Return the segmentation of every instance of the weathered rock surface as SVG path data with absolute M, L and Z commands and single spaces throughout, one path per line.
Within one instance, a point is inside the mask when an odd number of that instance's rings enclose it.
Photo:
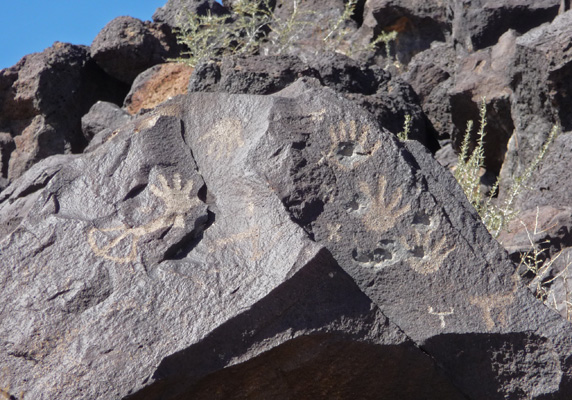
M 83 116 L 81 120 L 82 126 L 82 131 L 85 137 L 89 142 L 92 138 L 105 129 L 113 131 L 121 127 L 130 120 L 130 115 L 125 111 L 115 104 L 107 102 L 98 101 L 90 109 L 88 113 Z
M 524 33 L 546 22 L 552 21 L 558 14 L 560 7 L 560 0 L 482 0 L 472 1 L 454 0 L 449 3 L 454 16 L 453 23 L 453 39 L 470 51 L 482 49 L 494 45 L 505 32 L 512 29 L 520 33 Z
M 290 107 L 296 118 L 277 111 L 267 131 L 277 131 L 251 157 L 260 174 L 267 178 L 295 220 L 318 242 L 326 246 L 340 264 L 386 315 L 446 369 L 468 397 L 481 398 L 515 397 L 522 393 L 571 395 L 568 368 L 571 350 L 568 338 L 572 327 L 536 300 L 520 282 L 512 264 L 502 249 L 476 221 L 463 195 L 451 176 L 438 166 L 424 150 L 411 141 L 409 148 L 403 148 L 386 131 L 377 129 L 374 121 L 354 105 L 337 100 L 335 95 L 318 94 L 311 89 L 297 88 L 291 96 L 299 95 Z M 189 138 L 190 147 L 197 148 L 197 161 L 202 171 L 208 170 L 201 159 L 209 147 L 217 154 L 221 149 Z M 480 374 L 469 373 L 467 360 L 478 356 Z M 188 119 L 186 125 L 191 136 L 198 135 L 200 121 Z M 494 354 L 509 344 L 512 349 L 501 362 Z M 531 372 L 532 359 L 542 359 L 542 372 Z M 536 354 L 529 359 L 522 358 L 524 349 L 534 347 Z M 450 355 L 462 353 L 473 354 L 462 360 Z M 489 356 L 481 358 L 479 348 L 489 349 Z M 472 273 L 473 269 L 487 272 L 486 277 Z M 223 103 L 217 109 L 233 109 Z M 332 99 L 326 108 L 324 98 Z M 197 101 L 192 108 L 201 107 Z
M 521 175 L 530 163 L 535 159 L 548 136 L 553 124 L 559 124 L 564 132 L 572 130 L 572 119 L 567 111 L 572 105 L 568 94 L 571 90 L 572 52 L 569 45 L 569 39 L 572 32 L 572 12 L 568 11 L 555 19 L 553 23 L 536 28 L 518 38 L 516 42 L 516 56 L 513 88 L 515 99 L 512 104 L 512 115 L 516 131 L 509 142 L 506 159 L 500 175 L 507 186 L 512 181 L 512 177 Z
M 559 135 L 549 149 L 541 166 L 533 174 L 527 184 L 531 188 L 527 192 L 522 194 L 516 201 L 516 206 L 520 209 L 529 209 L 541 206 L 550 205 L 554 207 L 565 207 L 570 206 L 570 194 L 572 191 L 572 182 L 569 174 L 572 161 L 572 132 L 568 132 Z
M 455 83 L 448 93 L 451 107 L 452 122 L 456 126 L 452 140 L 457 149 L 460 149 L 465 134 L 468 121 L 474 121 L 473 138 L 475 142 L 480 120 L 479 111 L 481 103 L 485 99 L 486 107 L 486 138 L 484 147 L 485 157 L 485 164 L 488 170 L 498 175 L 504 161 L 508 142 L 514 131 L 514 123 L 512 119 L 511 110 L 512 91 L 511 86 L 513 76 L 510 68 L 514 61 L 516 35 L 514 31 L 509 31 L 500 38 L 498 43 L 487 49 L 475 52 L 462 59 L 455 74 Z
M 135 18 L 125 16 L 116 18 L 110 22 L 101 30 L 93 41 L 91 47 L 91 56 L 104 71 L 113 77 L 130 85 L 138 75 L 152 66 L 165 62 L 168 58 L 178 56 L 180 50 L 170 29 L 166 24 L 141 21 Z
M 436 131 L 439 140 L 447 140 L 458 135 L 455 126 L 452 122 L 451 105 L 449 92 L 454 84 L 454 76 L 459 60 L 452 44 L 434 42 L 430 48 L 414 56 L 408 65 L 407 71 L 402 76 L 412 87 L 419 97 L 422 108 L 424 112 Z
M 444 42 L 451 32 L 450 12 L 445 2 L 436 1 L 410 0 L 403 1 L 387 0 L 367 0 L 365 4 L 363 23 L 356 35 L 355 42 L 361 44 L 367 43 L 377 37 L 380 33 L 395 31 L 399 34 L 392 47 L 392 54 L 403 64 L 407 64 L 414 55 L 429 48 L 433 42 Z
M 0 72 L 0 382 L 0 397 L 15 399 L 408 399 L 503 399 L 568 400 L 572 398 L 571 253 L 572 210 L 568 201 L 572 133 L 561 134 L 530 182 L 533 191 L 520 196 L 513 206 L 522 213 L 499 238 L 508 253 L 489 235 L 449 172 L 432 158 L 432 151 L 450 169 L 467 119 L 476 119 L 481 96 L 487 97 L 486 177 L 502 173 L 501 202 L 511 178 L 529 165 L 554 122 L 570 132 L 571 18 L 569 1 L 430 1 L 360 0 L 338 51 L 349 54 L 383 31 L 399 31 L 392 48 L 405 66 L 389 65 L 382 52 L 352 59 L 323 49 L 323 36 L 342 11 L 345 1 L 301 1 L 299 10 L 319 26 L 299 28 L 297 45 L 278 50 L 272 33 L 259 54 L 203 63 L 193 70 L 163 62 L 164 55 L 176 55 L 172 28 L 185 5 L 198 13 L 228 11 L 213 0 L 171 0 L 154 15 L 156 24 L 121 17 L 108 24 L 90 48 L 60 44 Z M 406 114 L 413 116 L 412 141 L 397 141 Z M 269 1 L 279 18 L 288 18 L 294 2 Z M 115 78 L 108 76 L 89 53 Z
M 140 116 L 135 123 L 146 129 L 124 129 L 88 154 L 54 160 L 53 166 L 37 164 L 6 192 L 3 206 L 26 201 L 20 220 L 12 224 L 0 243 L 3 264 L 0 273 L 3 291 L 0 359 L 8 372 L 1 377 L 12 395 L 38 399 L 67 398 L 242 398 L 257 395 L 268 398 L 277 394 L 309 398 L 323 392 L 334 398 L 363 393 L 363 398 L 402 398 L 461 399 L 466 398 L 428 357 L 363 294 L 325 248 L 311 240 L 301 227 L 294 223 L 270 183 L 257 170 L 258 154 L 272 159 L 280 155 L 260 153 L 280 130 L 269 126 L 275 112 L 293 116 L 290 104 L 310 105 L 287 99 L 198 93 L 181 104 L 181 99 L 170 102 L 171 109 L 182 110 L 185 130 L 179 118 L 170 115 Z M 373 368 L 381 374 L 362 379 L 365 368 Z M 286 368 L 288 372 L 277 380 L 274 374 Z M 330 99 L 316 99 L 329 108 Z M 323 362 L 335 368 L 324 373 Z
M 395 134 L 403 130 L 406 115 L 410 115 L 413 121 L 409 138 L 418 140 L 434 152 L 438 149 L 437 134 L 423 112 L 417 96 L 408 84 L 399 78 L 393 79 L 389 73 L 376 66 L 367 67 L 361 66 L 355 61 L 344 55 L 332 53 L 326 53 L 321 56 L 312 58 L 306 63 L 296 56 L 257 56 L 242 58 L 228 58 L 223 60 L 220 67 L 212 63 L 206 63 L 197 67 L 190 79 L 189 92 L 197 91 L 258 94 L 271 94 L 277 92 L 301 77 L 312 77 L 318 79 L 320 84 L 331 88 L 341 93 L 346 97 L 355 101 L 373 114 L 380 124 Z
M 89 48 L 56 42 L 53 46 L 40 53 L 28 55 L 14 66 L 0 71 L 0 132 L 4 133 L 0 147 L 2 155 L 2 176 L 11 180 L 17 178 L 32 165 L 38 161 L 51 155 L 82 151 L 87 143 L 82 135 L 80 119 L 98 99 L 120 103 L 127 92 L 126 87 L 104 73 L 89 56 Z M 9 133 L 11 140 L 4 134 Z
M 126 97 L 123 105 L 127 112 L 134 115 L 143 109 L 151 109 L 173 97 L 187 92 L 190 77 L 194 69 L 183 64 L 173 63 L 166 63 L 157 65 L 141 73 L 134 81 L 130 91 Z
M 263 46 L 263 54 L 290 54 L 299 56 L 304 60 L 311 58 L 325 49 L 345 51 L 352 49 L 351 39 L 361 22 L 363 10 L 363 1 L 359 1 L 354 13 L 349 21 L 341 21 L 340 18 L 344 12 L 346 1 L 342 0 L 315 0 L 310 2 L 306 1 L 296 1 L 298 25 L 294 27 L 295 46 L 288 43 L 282 43 L 270 32 L 271 44 Z M 293 14 L 295 2 L 288 0 L 273 0 L 268 2 L 273 9 L 276 20 L 281 21 L 276 25 L 278 29 L 282 29 Z M 235 3 L 236 1 L 231 0 L 230 3 Z M 337 29 L 333 29 L 337 24 Z

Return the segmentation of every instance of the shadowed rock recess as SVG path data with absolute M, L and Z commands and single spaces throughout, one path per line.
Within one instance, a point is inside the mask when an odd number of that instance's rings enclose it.
M 389 63 L 383 49 L 358 59 L 314 49 L 321 40 L 305 41 L 303 47 L 282 55 L 260 54 L 204 62 L 193 69 L 164 62 L 174 47 L 171 28 L 181 9 L 231 15 L 232 1 L 171 0 L 156 12 L 154 23 L 123 17 L 110 22 L 90 48 L 59 44 L 0 73 L 0 398 L 23 400 L 82 399 L 173 400 L 195 399 L 568 400 L 572 398 L 572 337 L 567 258 L 571 252 L 569 192 L 570 133 L 561 135 L 543 165 L 532 176 L 532 194 L 516 199 L 525 221 L 551 225 L 532 237 L 517 224 L 497 242 L 488 232 L 450 172 L 432 157 L 455 152 L 466 119 L 473 118 L 484 93 L 491 116 L 491 140 L 487 143 L 485 173 L 503 175 L 523 167 L 547 133 L 523 126 L 527 120 L 542 128 L 556 122 L 569 130 L 570 34 L 570 11 L 557 1 L 477 2 L 487 13 L 459 1 L 359 1 L 344 46 L 362 44 L 378 32 L 396 30 L 403 36 L 394 44 L 400 65 Z M 527 287 L 535 278 L 512 261 L 527 249 L 527 240 L 548 244 L 545 259 L 553 258 L 550 275 L 555 307 L 549 308 Z M 413 116 L 409 141 L 397 140 L 406 115 Z M 290 2 L 269 2 L 280 16 L 292 8 Z M 342 15 L 342 1 L 330 4 L 330 15 Z M 68 85 L 54 85 L 72 71 Z M 316 10 L 326 9 L 323 1 L 315 0 Z M 551 60 L 550 68 L 542 68 L 542 59 Z

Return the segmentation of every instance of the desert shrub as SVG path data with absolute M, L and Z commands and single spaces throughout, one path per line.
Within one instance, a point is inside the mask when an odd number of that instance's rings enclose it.
M 175 31 L 178 43 L 185 48 L 180 57 L 175 60 L 193 66 L 205 60 L 218 58 L 225 54 L 251 54 L 257 51 L 261 40 L 266 34 L 267 25 L 273 20 L 273 14 L 269 11 L 268 0 L 254 1 L 243 0 L 235 4 L 232 16 L 214 16 L 209 12 L 204 16 L 188 12 L 181 19 Z
M 411 128 L 412 122 L 412 118 L 410 114 L 406 114 L 405 116 L 403 130 L 397 134 L 398 139 L 402 141 L 404 141 L 409 140 L 409 136 Z
M 481 190 L 480 179 L 481 171 L 484 166 L 484 149 L 486 118 L 486 102 L 483 98 L 480 108 L 480 125 L 477 134 L 476 146 L 472 152 L 469 152 L 473 122 L 469 120 L 462 144 L 457 166 L 454 175 L 468 199 L 478 212 L 483 222 L 493 237 L 498 237 L 502 230 L 507 229 L 509 223 L 518 218 L 519 212 L 515 207 L 515 200 L 528 189 L 526 184 L 545 156 L 548 149 L 559 132 L 559 128 L 555 125 L 535 158 L 521 175 L 513 178 L 513 182 L 501 201 L 495 202 L 494 198 L 500 185 L 500 177 L 496 182 L 487 197 Z M 549 285 L 556 279 L 563 279 L 566 287 L 567 271 L 572 262 L 568 262 L 564 270 L 552 278 L 547 277 L 552 265 L 560 256 L 560 252 L 550 259 L 546 253 L 547 249 L 542 247 L 548 243 L 535 243 L 532 237 L 542 232 L 538 228 L 538 213 L 537 220 L 531 235 L 529 227 L 525 226 L 530 244 L 529 250 L 521 254 L 518 269 L 522 271 L 521 267 L 525 267 L 522 275 L 529 274 L 533 276 L 528 286 L 538 299 L 554 309 L 559 309 L 554 293 L 550 299 Z M 568 300 L 567 292 L 564 306 L 569 320 L 572 318 L 572 304 Z
M 477 134 L 476 146 L 472 152 L 469 151 L 470 147 L 473 123 L 469 120 L 461 147 L 457 165 L 454 175 L 468 199 L 478 212 L 483 222 L 491 234 L 496 238 L 502 230 L 507 228 L 508 224 L 518 216 L 514 203 L 517 198 L 526 189 L 526 183 L 543 159 L 550 145 L 554 140 L 559 131 L 557 126 L 553 127 L 546 141 L 541 148 L 538 154 L 521 176 L 513 177 L 513 181 L 502 201 L 495 203 L 494 198 L 497 194 L 500 183 L 500 177 L 496 182 L 488 196 L 482 193 L 480 182 L 481 169 L 484 168 L 484 147 L 486 120 L 486 102 L 483 98 L 480 108 L 480 125 Z
M 234 4 L 231 15 L 215 16 L 209 13 L 203 16 L 187 12 L 180 21 L 175 31 L 178 43 L 185 48 L 180 57 L 174 60 L 193 66 L 207 60 L 216 60 L 226 55 L 253 54 L 259 52 L 261 44 L 268 43 L 272 54 L 282 54 L 293 46 L 300 45 L 301 33 L 309 29 L 319 34 L 326 50 L 341 52 L 351 57 L 361 53 L 375 51 L 380 43 L 384 43 L 387 58 L 392 58 L 390 43 L 396 38 L 397 32 L 383 32 L 371 42 L 360 48 L 342 50 L 342 44 L 349 39 L 350 31 L 347 26 L 355 10 L 358 0 L 350 0 L 346 3 L 343 11 L 337 19 L 329 22 L 326 27 L 318 26 L 318 19 L 313 17 L 314 12 L 300 9 L 298 0 L 293 0 L 293 13 L 286 19 L 279 19 L 271 9 L 268 0 L 242 0 Z

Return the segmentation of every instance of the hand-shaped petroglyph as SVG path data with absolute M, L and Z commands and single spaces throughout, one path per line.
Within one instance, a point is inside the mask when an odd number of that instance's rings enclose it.
M 244 145 L 244 141 L 242 135 L 243 128 L 240 120 L 235 118 L 227 118 L 219 122 L 203 136 L 198 141 L 207 143 L 207 155 L 218 160 L 222 158 L 228 158 L 231 153 Z
M 329 131 L 331 145 L 328 154 L 324 154 L 320 162 L 327 160 L 331 160 L 337 167 L 344 169 L 351 169 L 363 162 L 377 151 L 381 145 L 380 139 L 373 145 L 368 146 L 367 143 L 370 130 L 370 125 L 363 125 L 360 131 L 355 120 L 351 120 L 347 125 L 344 121 L 339 122 L 339 126 L 331 125 Z
M 439 227 L 427 232 L 420 232 L 414 229 L 414 238 L 413 243 L 409 244 L 403 240 L 403 243 L 411 255 L 408 261 L 411 268 L 417 272 L 423 274 L 429 274 L 438 271 L 446 258 L 455 248 L 455 246 L 447 247 L 447 236 L 442 236 L 439 240 L 432 242 L 431 237 L 434 232 L 437 232 Z
M 150 191 L 163 201 L 165 207 L 162 216 L 144 225 L 132 228 L 123 224 L 117 227 L 100 229 L 96 228 L 92 228 L 88 233 L 88 242 L 94 253 L 99 256 L 120 263 L 127 263 L 135 260 L 137 256 L 137 245 L 141 237 L 150 233 L 169 227 L 184 228 L 184 215 L 188 213 L 192 208 L 200 204 L 200 199 L 190 196 L 194 185 L 192 179 L 182 186 L 181 177 L 178 173 L 174 175 L 172 188 L 170 187 L 165 177 L 161 175 L 157 176 L 162 186 L 160 188 L 154 185 L 150 185 Z M 119 234 L 109 242 L 100 248 L 95 237 L 97 233 L 109 236 L 106 234 Z M 114 255 L 114 250 L 119 248 L 120 244 L 125 240 L 131 240 L 131 244 L 127 255 Z
M 403 197 L 401 188 L 397 189 L 389 202 L 386 202 L 385 195 L 387 187 L 387 180 L 382 176 L 378 179 L 377 194 L 373 194 L 371 188 L 364 182 L 359 182 L 360 191 L 365 195 L 369 202 L 367 214 L 364 216 L 363 221 L 370 231 L 374 231 L 379 233 L 383 233 L 388 231 L 395 226 L 397 222 L 402 215 L 410 211 L 410 205 L 408 204 L 402 207 L 399 207 Z
M 440 320 L 441 328 L 445 328 L 446 326 L 445 317 L 454 314 L 454 309 L 452 308 L 451 307 L 450 311 L 444 312 L 435 312 L 432 306 L 428 306 L 428 313 L 432 315 L 438 316 L 439 320 Z
M 507 325 L 507 308 L 514 302 L 520 278 L 517 272 L 512 276 L 513 284 L 513 289 L 509 292 L 490 294 L 492 295 L 475 296 L 470 299 L 470 303 L 480 308 L 482 313 L 482 317 L 488 330 L 491 331 L 496 325 L 493 315 L 493 310 L 497 309 L 499 310 L 496 317 L 497 321 L 505 328 Z

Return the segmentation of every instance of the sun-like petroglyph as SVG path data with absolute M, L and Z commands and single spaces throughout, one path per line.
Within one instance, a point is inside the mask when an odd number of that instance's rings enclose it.
M 499 322 L 502 327 L 507 327 L 507 308 L 514 302 L 520 279 L 518 273 L 515 273 L 512 277 L 513 283 L 513 287 L 511 291 L 502 293 L 497 293 L 480 296 L 474 296 L 470 299 L 470 303 L 480 308 L 482 313 L 482 317 L 485 323 L 487 330 L 491 331 Z
M 371 131 L 370 125 L 362 125 L 358 129 L 358 124 L 354 119 L 348 122 L 342 121 L 338 124 L 332 124 L 329 129 L 330 143 L 330 148 L 327 154 L 323 152 L 320 163 L 327 162 L 331 162 L 338 167 L 346 170 L 351 169 L 365 161 L 375 153 L 381 146 L 381 140 L 379 139 L 373 144 L 367 144 Z
M 450 307 L 450 311 L 440 312 L 436 312 L 432 306 L 428 306 L 428 312 L 429 314 L 437 316 L 439 319 L 441 328 L 445 328 L 446 327 L 446 323 L 445 318 L 447 316 L 453 315 L 454 313 L 454 309 Z
M 417 272 L 421 274 L 429 274 L 437 272 L 443 264 L 446 258 L 451 252 L 455 250 L 456 246 L 449 246 L 447 238 L 444 234 L 438 239 L 434 239 L 435 233 L 440 234 L 439 226 L 431 230 L 423 232 L 415 228 L 414 224 L 413 239 L 409 242 L 402 239 L 403 244 L 410 254 L 408 261 L 410 267 Z
M 162 215 L 158 218 L 146 224 L 136 227 L 130 227 L 124 224 L 110 228 L 91 228 L 88 233 L 88 243 L 95 254 L 106 259 L 121 263 L 133 262 L 137 256 L 137 246 L 141 237 L 159 230 L 172 227 L 177 228 L 185 228 L 184 217 L 192 208 L 202 203 L 196 196 L 191 196 L 194 184 L 191 179 L 183 186 L 180 174 L 176 173 L 173 178 L 173 185 L 169 186 L 167 179 L 161 175 L 157 175 L 161 186 L 150 185 L 150 191 L 164 203 L 164 209 Z
M 372 190 L 366 182 L 359 182 L 359 187 L 366 199 L 368 204 L 366 213 L 363 218 L 363 222 L 370 231 L 381 233 L 385 233 L 394 227 L 402 216 L 410 211 L 411 207 L 410 204 L 401 206 L 403 196 L 401 188 L 396 189 L 391 199 L 386 200 L 387 180 L 381 175 L 378 180 L 378 184 L 376 189 Z
M 227 158 L 238 148 L 242 147 L 244 144 L 242 122 L 236 118 L 226 118 L 217 123 L 204 135 L 199 140 L 200 143 L 206 143 L 208 156 L 218 160 L 222 158 Z

